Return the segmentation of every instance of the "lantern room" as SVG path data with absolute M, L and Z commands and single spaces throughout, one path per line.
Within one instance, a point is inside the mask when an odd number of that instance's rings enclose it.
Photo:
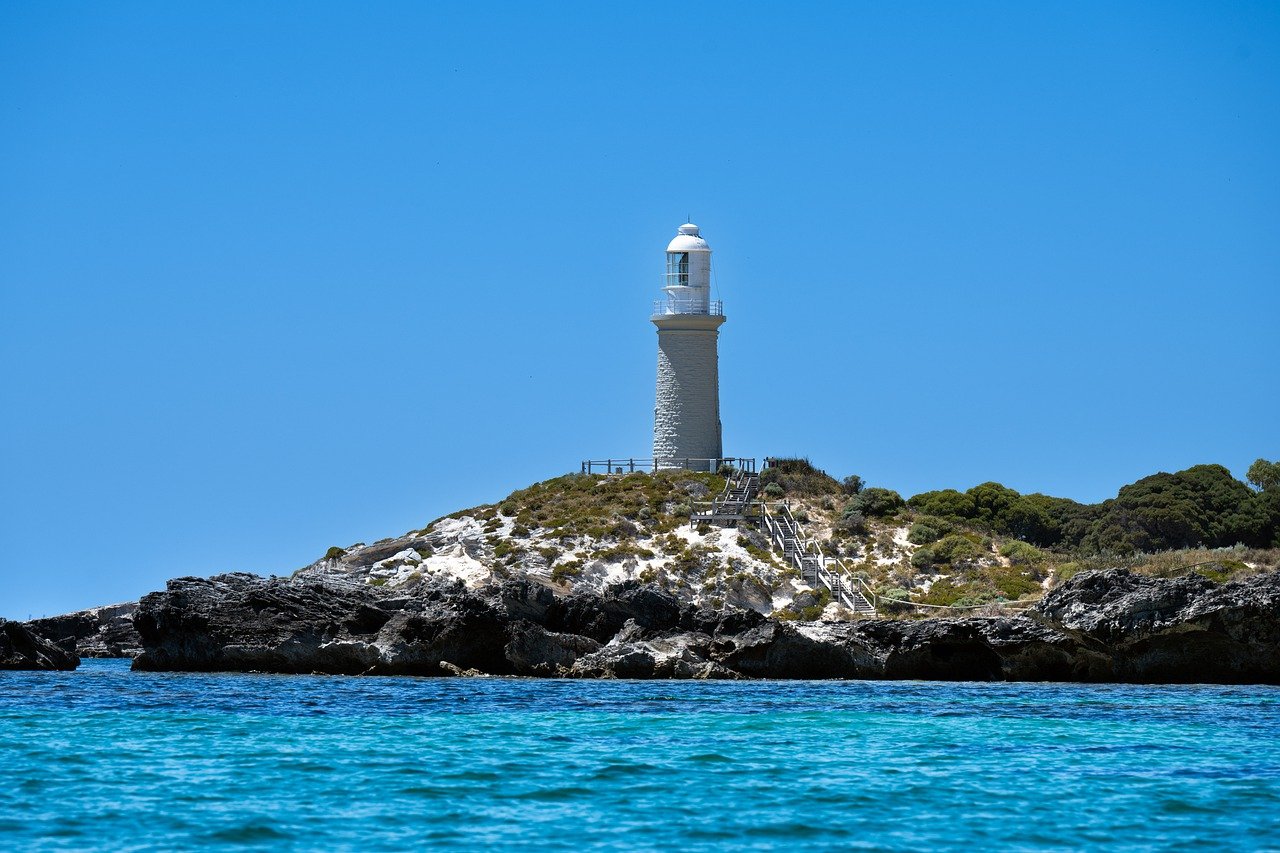
M 663 290 L 666 296 L 655 303 L 654 314 L 720 314 L 720 303 L 710 301 L 710 260 L 711 250 L 696 224 L 687 223 L 678 227 L 678 232 L 666 249 L 666 271 Z

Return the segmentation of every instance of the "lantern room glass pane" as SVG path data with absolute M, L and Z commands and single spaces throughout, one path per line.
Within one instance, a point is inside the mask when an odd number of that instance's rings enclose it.
M 670 284 L 677 284 L 681 286 L 689 286 L 689 253 L 669 253 L 668 258 L 668 280 Z

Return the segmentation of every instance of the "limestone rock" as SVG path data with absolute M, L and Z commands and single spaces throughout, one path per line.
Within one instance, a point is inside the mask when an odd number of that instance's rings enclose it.
M 1270 573 L 1220 585 L 1198 575 L 1163 580 L 1116 569 L 1081 573 L 1048 594 L 1036 609 L 1044 616 L 1097 642 L 1112 658 L 1114 681 L 1163 683 L 1280 683 L 1280 574 Z
M 79 611 L 63 615 L 33 620 L 25 624 L 37 634 L 56 643 L 69 639 L 73 641 L 77 654 L 83 658 L 106 658 L 135 657 L 141 650 L 141 641 L 133 623 L 133 615 L 138 606 L 136 601 Z
M 0 670 L 75 670 L 81 661 L 72 649 L 49 641 L 22 623 L 0 619 Z
M 1159 580 L 1117 571 L 1083 574 L 1048 595 L 1039 609 L 1018 617 L 800 622 L 771 619 L 751 610 L 695 608 L 656 586 L 629 582 L 598 592 L 579 591 L 564 598 L 529 580 L 510 581 L 473 591 L 455 583 L 398 589 L 233 575 L 178 579 L 143 599 L 134 618 L 145 651 L 134 662 L 135 669 L 210 670 L 435 675 L 514 675 L 622 678 L 808 678 L 982 680 L 1280 682 L 1280 575 L 1265 575 L 1221 587 L 1202 579 Z

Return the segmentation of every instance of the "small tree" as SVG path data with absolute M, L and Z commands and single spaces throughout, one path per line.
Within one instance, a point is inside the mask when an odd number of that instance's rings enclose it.
M 850 495 L 855 495 L 859 493 L 863 490 L 865 484 L 863 478 L 855 474 L 845 477 L 841 482 L 841 488 L 844 493 Z
M 1246 476 L 1247 480 L 1257 488 L 1263 491 L 1280 490 L 1280 461 L 1272 462 L 1259 458 L 1249 467 Z

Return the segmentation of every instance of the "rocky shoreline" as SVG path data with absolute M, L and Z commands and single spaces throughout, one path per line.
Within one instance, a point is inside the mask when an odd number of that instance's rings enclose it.
M 25 624 L 35 633 L 54 642 L 73 642 L 78 655 L 83 658 L 132 658 L 141 653 L 141 642 L 133 623 L 133 616 L 138 606 L 137 601 L 88 609 L 58 616 L 33 620 Z
M 529 580 L 512 580 L 472 592 L 461 585 L 422 585 L 406 590 L 233 574 L 171 580 L 164 591 L 144 596 L 133 617 L 142 649 L 132 665 L 142 671 L 223 671 L 431 676 L 472 675 L 613 678 L 915 679 L 1167 683 L 1280 683 L 1280 574 L 1265 574 L 1221 585 L 1197 575 L 1162 580 L 1117 569 L 1083 573 L 1053 590 L 1026 615 L 989 618 L 799 622 L 771 619 L 753 611 L 697 609 L 653 585 L 628 582 L 600 593 L 582 591 L 563 596 Z
M 77 668 L 81 660 L 74 651 L 74 642 L 55 643 L 23 623 L 10 621 L 0 618 L 0 670 L 44 670 L 69 671 Z

